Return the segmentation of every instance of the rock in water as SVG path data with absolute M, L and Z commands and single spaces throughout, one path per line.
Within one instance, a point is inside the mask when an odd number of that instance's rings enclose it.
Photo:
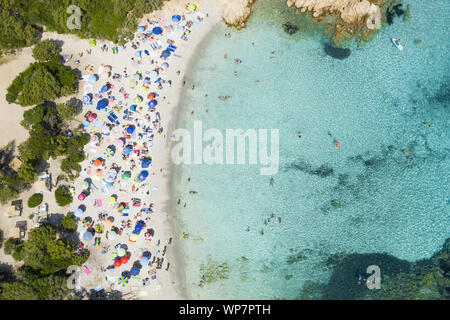
M 336 59 L 342 60 L 348 58 L 351 52 L 351 50 L 347 48 L 337 48 L 328 43 L 325 43 L 324 46 L 324 50 L 326 54 Z

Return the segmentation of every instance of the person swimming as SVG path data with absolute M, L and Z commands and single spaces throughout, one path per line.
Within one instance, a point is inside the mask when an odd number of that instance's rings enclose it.
M 274 180 L 272 177 L 269 181 L 270 186 L 272 186 L 273 188 Z

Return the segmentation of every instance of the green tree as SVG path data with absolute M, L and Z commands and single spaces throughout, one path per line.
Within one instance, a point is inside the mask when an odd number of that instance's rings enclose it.
M 77 225 L 76 221 L 74 217 L 70 215 L 65 215 L 62 220 L 61 225 L 64 230 L 72 232 L 76 231 L 77 227 Z
M 3 10 L 3 8 L 0 8 L 0 21 L 2 22 L 0 25 L 0 48 L 7 49 L 13 49 L 30 46 L 36 41 L 36 37 L 37 31 L 41 29 L 28 23 L 21 19 L 20 15 L 14 15 L 12 10 Z
M 58 104 L 56 105 L 56 109 L 61 120 L 71 120 L 76 114 L 76 110 L 74 106 L 67 104 L 61 103 L 63 104 Z
M 37 194 L 34 194 L 29 198 L 28 203 L 27 202 L 29 208 L 34 208 L 38 206 L 42 203 L 43 199 L 43 195 L 39 193 L 35 193 Z
M 23 121 L 21 122 L 22 126 L 28 129 L 34 124 L 37 124 L 42 122 L 45 114 L 45 106 L 43 105 L 38 105 L 28 110 L 23 113 Z
M 56 42 L 48 39 L 44 40 L 38 41 L 32 51 L 32 54 L 35 59 L 41 62 L 45 62 L 50 60 L 53 58 L 58 56 L 60 52 L 60 48 L 57 46 Z
M 59 206 L 65 206 L 71 203 L 73 200 L 72 194 L 70 192 L 68 187 L 66 186 L 59 186 L 55 191 L 55 197 L 56 201 Z
M 1 286 L 2 287 L 1 298 L 4 300 L 38 300 L 38 295 L 33 289 L 33 288 L 20 281 L 15 281 L 11 283 L 2 283 Z

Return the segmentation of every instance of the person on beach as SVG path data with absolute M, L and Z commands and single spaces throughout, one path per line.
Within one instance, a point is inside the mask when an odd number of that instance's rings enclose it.
M 274 181 L 274 180 L 272 177 L 269 181 L 270 186 L 273 187 Z

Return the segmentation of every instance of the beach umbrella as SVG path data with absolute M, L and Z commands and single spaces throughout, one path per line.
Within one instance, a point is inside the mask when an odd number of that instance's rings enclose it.
M 93 164 L 95 165 L 93 166 L 98 166 L 102 165 L 102 160 L 99 158 L 95 160 Z
M 147 266 L 149 262 L 149 259 L 146 257 L 142 257 L 139 261 L 139 263 L 143 266 Z
M 150 55 L 149 51 L 148 50 L 144 50 L 144 52 L 147 56 Z
M 108 236 L 106 237 L 110 240 L 114 240 L 117 236 L 117 233 L 114 231 L 110 231 L 109 233 L 108 231 Z
M 191 3 L 189 4 L 188 4 L 187 8 L 190 10 L 195 11 L 197 8 L 195 4 Z
M 164 62 L 164 64 L 163 62 L 161 66 L 165 69 L 167 69 L 169 66 L 170 65 L 166 62 Z
M 135 266 L 133 266 L 130 270 L 130 272 L 132 276 L 136 276 L 139 275 L 140 271 L 140 268 L 139 268 Z
M 140 58 L 142 53 L 142 52 L 140 49 L 139 51 L 135 51 L 135 55 L 134 53 L 135 56 Z
M 138 32 L 144 32 L 145 31 L 145 27 L 143 26 L 138 26 L 137 29 Z
M 94 134 L 92 135 L 91 136 L 90 141 L 93 142 L 97 142 L 98 140 L 98 136 Z
M 90 40 L 89 43 L 90 48 L 91 47 L 95 47 L 96 45 L 96 40 Z
M 128 285 L 129 279 L 128 277 L 123 277 L 123 276 L 119 278 L 118 281 L 118 285 L 122 287 L 124 287 Z
M 158 76 L 158 72 L 156 70 L 152 70 L 149 75 L 151 78 L 156 78 Z
M 128 126 L 126 130 L 127 133 L 132 134 L 135 130 L 134 126 Z
M 97 118 L 97 114 L 95 113 L 91 113 L 88 117 L 88 119 L 87 117 L 88 121 L 92 122 L 93 121 Z
M 80 193 L 78 197 L 78 200 L 82 201 L 85 200 L 86 196 L 84 193 Z
M 199 24 L 200 22 L 200 21 L 197 17 L 194 21 L 194 24 Z
M 181 16 L 179 15 L 173 15 L 172 17 L 172 21 L 175 22 L 179 22 L 181 20 Z
M 130 177 L 130 173 L 129 172 L 125 172 L 123 173 L 121 178 L 124 180 L 128 180 Z
M 164 58 L 166 58 L 170 56 L 171 54 L 172 53 L 168 50 L 164 50 L 163 52 L 162 50 L 161 56 Z
M 147 232 L 144 234 L 145 240 L 150 241 L 151 241 L 152 237 L 151 233 Z
M 131 105 L 130 108 L 131 111 L 135 111 L 137 107 L 136 105 Z
M 107 99 L 103 99 L 98 101 L 96 109 L 98 110 L 102 110 L 102 109 L 106 108 L 107 104 L 108 106 L 108 101 Z
M 142 182 L 143 181 L 147 178 L 149 173 L 148 172 L 147 170 L 142 170 L 139 175 L 138 178 L 138 180 Z
M 89 80 L 87 81 L 93 83 L 97 81 L 97 76 L 95 75 L 90 75 L 87 80 Z
M 133 80 L 137 81 L 141 79 L 141 75 L 139 73 L 135 73 L 133 76 Z
M 114 144 L 117 148 L 119 148 L 123 147 L 124 141 L 121 139 L 117 139 Z
M 137 233 L 138 233 L 142 230 L 142 226 L 139 224 L 138 223 L 135 227 L 134 231 Z
M 130 233 L 129 240 L 131 242 L 136 242 L 138 237 L 138 235 L 134 233 L 132 233 L 131 235 Z
M 160 27 L 155 27 L 152 29 L 152 33 L 156 35 L 158 35 L 162 33 L 163 31 L 164 30 Z
M 126 257 L 125 255 L 120 258 L 122 264 L 124 264 L 128 263 L 129 259 L 128 260 L 127 255 Z
M 147 96 L 147 97 L 149 100 L 153 100 L 155 97 L 154 93 L 149 93 Z
M 115 259 L 114 262 L 114 266 L 116 267 L 120 267 L 121 265 L 122 264 L 120 259 L 118 258 L 119 259 Z
M 123 248 L 121 248 L 117 250 L 117 255 L 120 257 L 124 256 L 126 254 L 126 250 Z
M 110 198 L 109 196 L 108 203 L 110 204 L 114 204 L 116 202 L 116 198 L 112 196 Z
M 83 213 L 83 210 L 81 208 L 77 208 L 74 213 L 75 216 L 77 217 L 81 217 Z
M 156 106 L 157 105 L 157 101 L 156 100 L 152 100 L 148 102 L 148 107 L 152 108 Z
M 99 177 L 103 176 L 103 170 L 101 169 L 97 169 L 96 172 L 96 176 Z
M 104 84 L 106 85 L 103 85 L 100 91 L 103 93 L 107 92 L 109 88 L 108 89 L 108 85 Z
M 91 99 L 88 95 L 84 95 L 82 98 L 82 101 L 87 104 L 88 103 L 92 100 Z
M 112 156 L 114 156 L 114 151 L 110 148 L 106 148 L 106 150 L 104 152 L 105 157 L 108 158 Z
M 150 166 L 151 162 L 151 160 L 149 159 L 143 159 L 141 163 L 142 168 L 148 168 Z
M 135 80 L 130 80 L 129 85 L 131 88 L 135 87 L 137 85 L 137 81 Z M 139 80 L 138 78 L 137 80 Z M 139 76 L 138 77 L 139 79 Z
M 130 147 L 126 146 L 128 147 L 126 147 L 123 149 L 123 153 L 126 155 L 129 155 L 131 152 L 132 151 Z M 128 133 L 128 130 L 127 131 Z
M 142 102 L 142 98 L 143 97 L 137 96 L 133 99 L 133 102 L 137 104 Z
M 91 241 L 93 237 L 93 236 L 92 232 L 86 231 L 83 235 L 83 240 L 87 242 Z

